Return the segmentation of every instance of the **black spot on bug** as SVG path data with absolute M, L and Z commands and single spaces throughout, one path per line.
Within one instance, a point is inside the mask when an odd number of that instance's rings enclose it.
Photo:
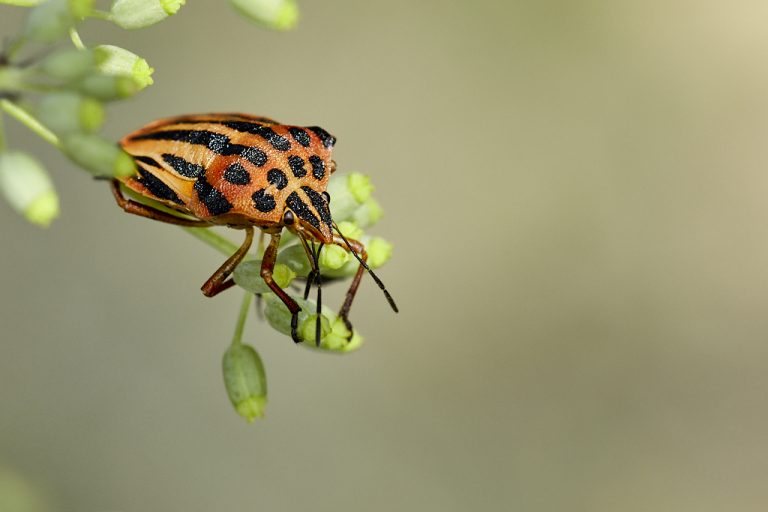
M 211 215 L 215 216 L 224 214 L 231 210 L 233 206 L 220 191 L 211 186 L 203 173 L 197 179 L 194 185 L 196 191 L 199 199 L 207 208 Z
M 254 134 L 260 136 L 270 143 L 275 149 L 282 151 L 286 151 L 291 148 L 291 144 L 289 140 L 275 132 L 272 128 L 256 123 L 240 121 L 225 121 L 220 124 L 222 124 L 237 131 Z
M 305 162 L 302 158 L 296 155 L 292 155 L 288 157 L 288 162 L 295 177 L 299 178 L 304 177 L 307 173 L 306 169 L 304 168 Z
M 304 203 L 296 192 L 292 192 L 286 199 L 286 205 L 299 217 L 313 226 L 317 229 L 320 229 L 320 224 L 319 220 L 312 212 L 308 206 Z
M 205 171 L 202 165 L 195 164 L 175 155 L 168 153 L 162 154 L 162 159 L 176 171 L 176 172 L 185 177 L 192 178 L 199 176 Z
M 153 167 L 160 168 L 161 166 L 157 161 L 150 157 L 146 156 L 134 156 L 134 159 L 138 161 Z
M 275 209 L 276 205 L 276 202 L 273 196 L 265 191 L 265 189 L 261 189 L 252 194 L 252 198 L 255 206 L 258 210 L 262 212 L 267 213 Z
M 329 133 L 325 130 L 317 126 L 308 127 L 308 129 L 317 135 L 321 140 L 323 144 L 326 148 L 330 148 L 334 146 L 336 142 L 336 138 Z
M 298 143 L 304 147 L 309 147 L 311 143 L 310 137 L 305 130 L 297 127 L 290 127 L 289 131 L 292 136 Z
M 288 179 L 284 172 L 277 168 L 273 168 L 268 171 L 267 175 L 267 179 L 269 183 L 273 185 L 279 190 L 284 189 L 288 184 Z
M 236 144 L 229 144 L 229 146 L 222 151 L 221 155 L 238 155 L 259 167 L 263 166 L 267 162 L 268 158 L 265 152 L 258 148 L 251 146 L 247 146 Z
M 325 165 L 323 159 L 316 155 L 310 155 L 309 160 L 310 164 L 311 162 L 313 175 L 317 180 L 322 180 L 325 175 Z
M 233 163 L 226 168 L 222 177 L 228 182 L 237 185 L 245 185 L 251 183 L 251 177 L 247 170 L 239 163 Z
M 162 181 L 149 171 L 139 166 L 138 169 L 139 178 L 135 180 L 143 185 L 152 195 L 160 199 L 169 200 L 180 205 L 184 205 L 183 201 L 178 196 L 175 192 Z
M 324 196 L 307 186 L 302 186 L 301 189 L 309 198 L 313 206 L 320 215 L 322 221 L 329 226 L 332 224 L 332 220 L 328 203 Z

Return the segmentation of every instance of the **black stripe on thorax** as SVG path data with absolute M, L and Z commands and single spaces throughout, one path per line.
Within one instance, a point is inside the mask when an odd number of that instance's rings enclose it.
M 229 138 L 225 135 L 206 130 L 176 130 L 168 130 L 153 132 L 132 137 L 132 140 L 162 140 L 183 142 L 190 144 L 203 146 L 216 153 L 224 156 L 237 155 L 242 157 L 259 167 L 263 166 L 267 161 L 267 154 L 259 148 L 231 143 Z

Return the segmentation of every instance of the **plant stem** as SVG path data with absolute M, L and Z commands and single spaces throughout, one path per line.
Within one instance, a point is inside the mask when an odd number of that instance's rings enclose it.
M 61 142 L 57 136 L 33 116 L 21 107 L 7 99 L 0 99 L 0 110 L 4 111 L 8 114 L 47 142 L 60 149 L 61 149 Z
M 6 147 L 6 139 L 4 125 L 4 118 L 2 112 L 0 112 L 0 153 L 4 152 Z
M 212 231 L 208 228 L 197 228 L 183 227 L 182 229 L 225 255 L 230 256 L 236 252 L 239 247 L 225 238 Z
M 109 11 L 105 11 L 97 9 L 93 9 L 88 16 L 97 19 L 109 21 L 111 18 L 111 14 Z
M 85 50 L 87 49 L 75 28 L 71 28 L 69 32 L 73 45 L 79 50 Z
M 33 7 L 39 4 L 41 0 L 0 0 L 0 4 L 4 4 L 16 6 L 27 7 Z
M 248 312 L 251 303 L 252 295 L 250 292 L 245 292 L 243 297 L 234 335 L 231 345 L 235 346 L 241 344 L 244 327 Z

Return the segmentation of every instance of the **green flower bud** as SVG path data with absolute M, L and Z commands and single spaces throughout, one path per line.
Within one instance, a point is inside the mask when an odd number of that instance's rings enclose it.
M 46 126 L 58 134 L 67 134 L 73 132 L 95 132 L 100 128 L 104 120 L 104 109 L 99 102 L 91 98 L 84 97 L 72 92 L 57 92 L 43 96 L 38 105 L 38 119 Z
M 59 201 L 48 174 L 39 162 L 28 154 L 16 151 L 0 153 L 0 191 L 12 207 L 31 222 L 46 227 L 59 213 Z
M 353 195 L 359 204 L 362 204 L 369 199 L 373 191 L 373 185 L 372 185 L 369 177 L 360 173 L 351 173 L 347 179 L 347 184 L 351 194 Z
M 80 20 L 88 16 L 93 10 L 94 0 L 69 0 L 70 11 L 76 19 Z
M 316 338 L 317 315 L 313 314 L 311 315 L 307 315 L 305 319 L 299 324 L 297 331 L 301 340 L 310 341 L 313 346 Z M 326 316 L 321 315 L 321 348 L 322 346 L 322 341 L 331 331 L 331 326 L 330 322 Z
M 148 65 L 146 60 L 131 52 L 120 47 L 109 45 L 101 45 L 94 48 L 94 53 L 97 67 L 102 73 L 112 76 L 128 76 L 133 78 L 140 90 L 152 84 L 154 80 L 150 77 L 155 70 Z
M 126 153 L 115 143 L 95 135 L 81 134 L 68 135 L 63 141 L 63 149 L 69 158 L 96 176 L 111 177 L 123 177 L 132 175 L 135 171 L 135 164 L 131 156 Z
M 307 343 L 303 344 L 305 347 L 325 351 L 341 353 L 351 352 L 361 347 L 364 340 L 356 331 L 350 338 L 350 332 L 341 318 L 335 316 L 330 324 L 326 324 L 326 315 L 324 312 L 321 328 L 322 336 L 319 348 L 313 343 Z M 300 334 L 305 335 L 310 335 L 309 340 L 314 340 L 315 334 L 315 317 L 317 316 L 313 315 L 300 325 Z
M 299 11 L 298 6 L 294 0 L 229 0 L 233 7 L 242 15 L 265 26 L 278 30 L 285 30 L 293 28 L 297 23 L 299 15 Z
M 36 42 L 50 44 L 66 37 L 70 28 L 74 26 L 77 20 L 76 15 L 70 7 L 70 0 L 48 0 L 31 9 L 26 20 L 24 30 L 24 37 Z
M 366 250 L 368 254 L 368 260 L 367 262 L 370 267 L 374 269 L 380 267 L 390 259 L 393 251 L 393 245 L 385 239 L 378 237 L 373 237 L 366 245 Z
M 233 278 L 236 284 L 248 291 L 252 293 L 259 294 L 270 292 L 270 289 L 260 274 L 261 266 L 261 260 L 251 260 L 240 263 L 233 273 Z M 296 273 L 287 266 L 277 262 L 273 271 L 273 278 L 278 286 L 284 289 L 288 287 L 296 276 Z
M 290 336 L 291 330 L 291 314 L 285 305 L 278 297 L 271 293 L 263 295 L 265 310 L 265 316 L 271 327 L 283 334 Z M 292 296 L 302 309 L 299 313 L 299 325 L 303 322 L 310 313 L 315 311 L 315 305 L 310 301 L 304 300 L 300 297 Z M 314 333 L 310 339 L 314 340 Z
M 157 23 L 174 14 L 185 4 L 186 0 L 117 0 L 112 4 L 110 20 L 119 26 L 125 29 L 137 29 L 146 27 Z
M 254 419 L 263 417 L 264 411 L 267 401 L 267 384 L 265 370 L 261 359 L 255 349 L 250 346 L 238 343 L 230 346 L 224 355 L 222 364 L 225 387 L 230 400 L 237 412 L 249 422 L 255 421 Z
M 287 266 L 297 275 L 304 277 L 308 276 L 311 269 L 311 265 L 305 251 L 301 245 L 291 245 L 279 251 L 278 258 L 279 261 Z
M 129 76 L 112 76 L 101 74 L 87 76 L 74 86 L 84 94 L 95 98 L 102 101 L 109 101 L 127 98 L 133 95 L 141 89 L 137 81 Z
M 364 234 L 363 230 L 358 227 L 354 222 L 348 221 L 343 221 L 337 223 L 339 230 L 347 239 L 351 239 L 360 240 Z
M 373 188 L 368 177 L 359 173 L 354 173 L 346 175 L 333 174 L 329 180 L 327 188 L 331 198 L 330 208 L 333 218 L 337 223 L 351 218 L 357 209 L 370 198 Z
M 40 65 L 40 70 L 47 75 L 53 78 L 68 81 L 75 80 L 81 77 L 93 69 L 95 65 L 94 56 L 92 52 L 87 50 L 68 50 L 51 55 L 42 61 Z
M 373 225 L 379 221 L 383 215 L 383 210 L 377 201 L 371 196 L 367 201 L 354 211 L 352 215 L 352 219 L 356 224 L 362 228 L 367 228 Z
M 338 269 L 345 265 L 351 257 L 348 251 L 337 245 L 327 245 L 322 248 L 319 260 L 320 267 L 323 269 Z

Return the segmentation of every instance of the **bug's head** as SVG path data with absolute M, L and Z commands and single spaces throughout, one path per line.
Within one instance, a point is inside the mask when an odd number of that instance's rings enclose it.
M 305 239 L 327 244 L 333 243 L 332 220 L 329 207 L 330 197 L 327 191 L 320 193 L 309 187 L 304 186 L 300 188 L 302 193 L 300 196 L 297 189 L 288 196 L 282 219 L 283 225 L 296 234 Z

